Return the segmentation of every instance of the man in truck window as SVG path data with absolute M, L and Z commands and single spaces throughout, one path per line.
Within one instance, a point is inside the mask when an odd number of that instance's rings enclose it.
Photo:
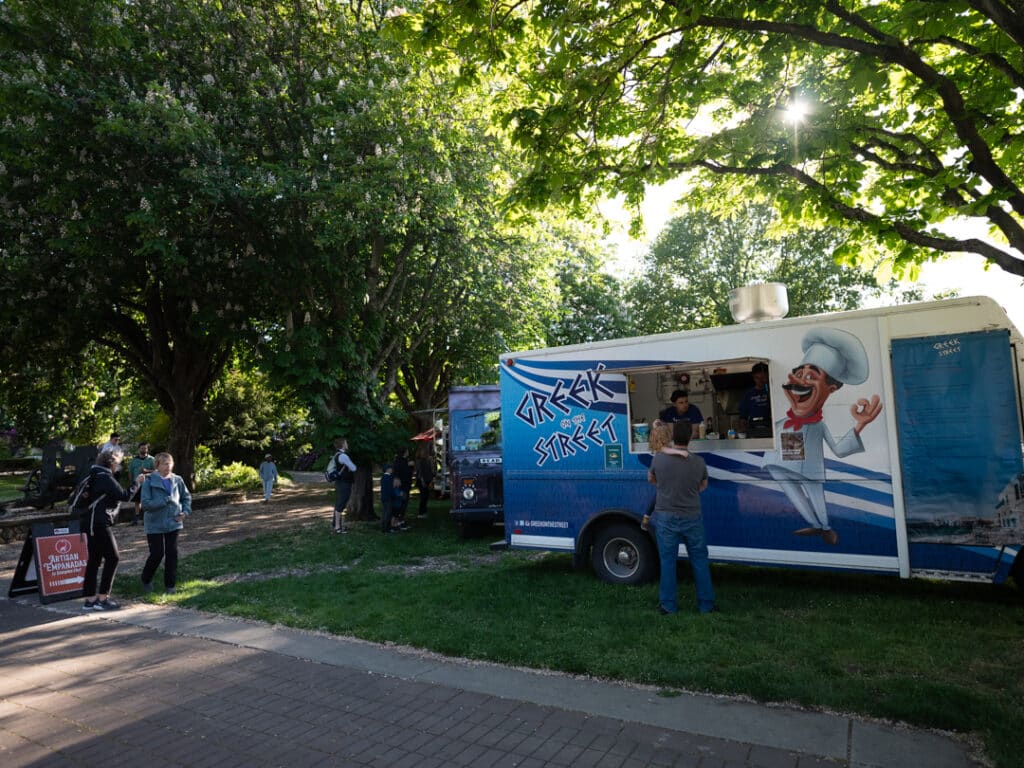
M 768 389 L 768 365 L 762 362 L 757 362 L 752 368 L 751 372 L 754 385 L 745 392 L 738 409 L 740 414 L 740 431 L 746 433 L 751 437 L 771 436 L 771 416 L 770 397 Z
M 793 531 L 797 535 L 819 535 L 826 544 L 837 545 L 838 535 L 830 526 L 824 494 L 825 466 L 823 444 L 827 443 L 834 455 L 839 459 L 865 450 L 859 434 L 882 410 L 879 396 L 875 395 L 869 400 L 861 397 L 849 408 L 855 424 L 841 439 L 835 439 L 823 421 L 823 408 L 830 395 L 846 384 L 860 384 L 867 380 L 869 370 L 867 355 L 859 339 L 848 332 L 830 328 L 809 330 L 802 342 L 804 358 L 789 374 L 787 383 L 782 387 L 791 406 L 785 418 L 776 424 L 781 446 L 780 455 L 765 454 L 767 470 L 809 526 Z
M 659 417 L 662 422 L 669 424 L 686 421 L 691 424 L 691 437 L 697 437 L 700 423 L 704 420 L 697 406 L 689 403 L 687 390 L 677 389 L 671 395 L 671 405 L 662 411 Z

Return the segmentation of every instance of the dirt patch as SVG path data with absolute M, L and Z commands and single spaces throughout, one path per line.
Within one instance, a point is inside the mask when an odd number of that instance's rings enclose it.
M 264 503 L 260 493 L 242 500 L 195 510 L 185 522 L 185 527 L 179 539 L 179 551 L 183 555 L 220 546 L 268 532 L 308 527 L 321 523 L 329 523 L 333 508 L 333 490 L 324 483 L 322 488 L 304 486 L 276 489 L 270 502 Z M 120 569 L 139 572 L 148 555 L 148 548 L 143 527 L 120 524 L 115 529 L 121 558 Z M 8 578 L 12 576 L 24 543 L 20 540 L 0 546 L 0 575 Z M 372 525 L 368 522 L 355 525 Z

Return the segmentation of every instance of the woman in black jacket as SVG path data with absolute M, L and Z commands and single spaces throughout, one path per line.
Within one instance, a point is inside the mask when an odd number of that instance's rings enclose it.
M 129 501 L 134 495 L 143 476 L 139 476 L 129 490 L 123 489 L 116 476 L 124 456 L 119 447 L 101 452 L 90 472 L 87 499 L 78 503 L 81 534 L 87 536 L 88 558 L 83 587 L 84 602 L 83 611 L 102 611 L 117 610 L 121 605 L 108 598 L 119 561 L 118 546 L 112 530 L 122 501 Z M 97 592 L 97 578 L 101 562 L 104 566 Z

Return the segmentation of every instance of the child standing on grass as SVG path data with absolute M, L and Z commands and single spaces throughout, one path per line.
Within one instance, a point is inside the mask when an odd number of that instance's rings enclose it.
M 393 516 L 394 509 L 401 503 L 402 492 L 399 479 L 393 476 L 391 465 L 385 463 L 380 483 L 380 493 L 382 509 L 381 520 L 382 533 L 394 533 L 402 530 L 400 520 Z

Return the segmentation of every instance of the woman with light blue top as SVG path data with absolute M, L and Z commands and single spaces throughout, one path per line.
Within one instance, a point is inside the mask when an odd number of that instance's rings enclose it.
M 185 517 L 191 513 L 191 496 L 182 478 L 172 472 L 174 461 L 169 453 L 156 454 L 156 471 L 146 477 L 141 489 L 141 501 L 144 514 L 144 523 L 149 549 L 149 556 L 144 566 L 141 578 L 145 592 L 152 592 L 152 580 L 159 565 L 164 559 L 164 590 L 169 594 L 175 593 L 178 553 L 177 540 Z

